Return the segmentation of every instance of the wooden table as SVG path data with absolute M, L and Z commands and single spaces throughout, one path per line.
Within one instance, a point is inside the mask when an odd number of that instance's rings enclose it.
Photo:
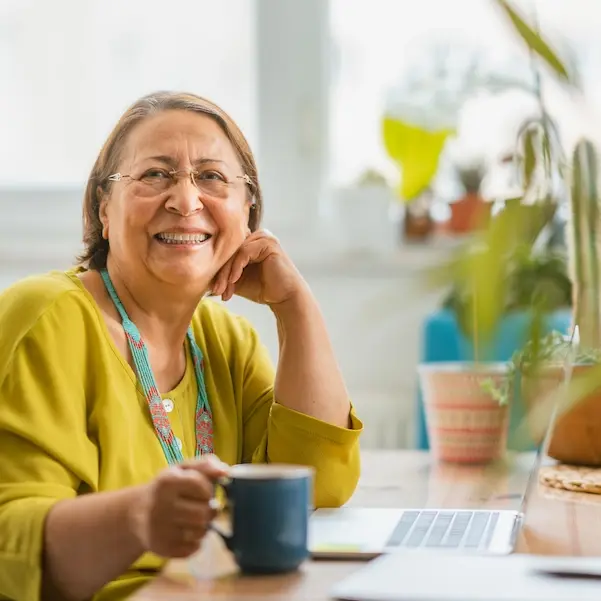
M 433 463 L 427 452 L 411 451 L 366 451 L 363 455 L 362 477 L 358 488 L 349 505 L 379 507 L 486 507 L 519 509 L 534 459 L 534 453 L 512 454 L 499 464 L 483 467 Z M 299 572 L 282 576 L 256 577 L 239 575 L 231 558 L 218 538 L 209 536 L 198 555 L 187 561 L 172 561 L 162 575 L 132 597 L 138 601 L 169 599 L 183 601 L 203 599 L 219 599 L 223 601 L 283 600 L 326 600 L 333 584 L 365 564 L 352 561 L 308 561 Z M 535 482 L 527 499 L 525 524 L 518 543 L 517 552 L 553 555 L 601 555 L 601 496 L 545 489 Z

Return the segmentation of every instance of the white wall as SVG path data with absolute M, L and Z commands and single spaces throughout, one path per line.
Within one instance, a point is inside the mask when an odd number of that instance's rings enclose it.
M 256 119 L 255 0 L 230 0 L 226 3 L 209 0 L 172 0 L 167 4 L 159 0 L 24 0 L 6 4 L 0 1 L 0 145 L 0 185 L 38 185 L 55 186 L 83 184 L 102 143 L 123 111 L 140 96 L 161 89 L 185 90 L 211 98 L 233 114 L 253 144 L 257 141 Z

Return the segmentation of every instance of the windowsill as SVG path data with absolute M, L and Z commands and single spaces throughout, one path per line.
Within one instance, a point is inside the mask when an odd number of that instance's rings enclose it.
M 388 252 L 362 249 L 325 248 L 319 245 L 288 244 L 284 241 L 284 246 L 299 270 L 304 274 L 323 277 L 334 276 L 368 278 L 397 278 L 410 277 L 426 269 L 442 264 L 460 244 L 459 240 L 448 238 L 440 238 L 421 244 L 405 244 Z M 0 264 L 5 269 L 29 269 L 42 270 L 68 267 L 73 260 L 74 254 L 80 250 L 79 245 L 73 244 L 63 246 L 48 245 L 44 248 L 32 246 L 18 249 L 0 249 Z
M 440 236 L 425 243 L 401 244 L 396 248 L 385 251 L 356 248 L 352 249 L 333 248 L 327 249 L 322 248 L 320 252 L 312 252 L 306 248 L 292 247 L 288 252 L 300 271 L 311 275 L 324 276 L 334 275 L 352 277 L 381 278 L 391 278 L 412 276 L 425 269 L 432 268 L 443 263 L 453 251 L 460 247 L 463 240 Z

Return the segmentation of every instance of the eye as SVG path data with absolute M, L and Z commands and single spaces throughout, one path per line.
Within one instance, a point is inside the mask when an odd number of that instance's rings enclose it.
M 158 168 L 152 168 L 145 171 L 140 177 L 140 181 L 147 183 L 159 183 L 164 181 L 168 181 L 171 179 L 171 175 L 167 170 Z
M 217 181 L 226 182 L 226 179 L 219 173 L 215 171 L 204 171 L 198 175 L 198 178 L 202 180 L 210 180 Z

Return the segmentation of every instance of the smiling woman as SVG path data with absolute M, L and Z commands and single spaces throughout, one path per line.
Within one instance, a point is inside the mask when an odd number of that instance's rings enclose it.
M 305 464 L 315 468 L 314 501 L 317 506 L 340 506 L 353 493 L 359 474 L 358 440 L 362 425 L 352 411 L 319 308 L 308 286 L 274 237 L 260 229 L 262 197 L 254 158 L 240 130 L 226 114 L 207 100 L 188 94 L 157 93 L 139 100 L 126 112 L 103 147 L 90 175 L 84 199 L 84 252 L 76 269 L 33 277 L 15 285 L 0 296 L 0 329 L 4 335 L 0 354 L 0 536 L 0 597 L 21 601 L 56 595 L 70 599 L 120 599 L 161 566 L 166 558 L 188 556 L 196 550 L 213 517 L 213 483 L 228 472 L 228 464 L 272 462 Z M 280 350 L 276 374 L 252 326 L 208 298 L 209 293 L 228 301 L 234 294 L 268 306 L 278 323 Z

